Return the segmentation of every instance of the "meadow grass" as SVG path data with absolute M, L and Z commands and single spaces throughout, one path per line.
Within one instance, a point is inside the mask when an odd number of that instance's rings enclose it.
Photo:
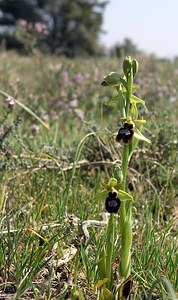
M 121 159 L 122 147 L 113 141 L 113 134 L 119 125 L 119 118 L 114 114 L 112 105 L 109 101 L 113 94 L 111 90 L 100 86 L 104 74 L 120 69 L 122 62 L 116 59 L 102 58 L 68 60 L 64 57 L 53 57 L 40 55 L 33 57 L 20 56 L 13 52 L 1 52 L 0 80 L 1 84 L 0 89 L 19 100 L 32 110 L 51 127 L 49 132 L 40 123 L 25 111 L 16 105 L 11 108 L 1 96 L 0 129 L 0 176 L 1 180 L 0 197 L 0 250 L 0 298 L 5 299 L 81 299 L 97 299 L 97 288 L 98 280 L 97 265 L 100 259 L 102 246 L 107 236 L 104 228 L 89 228 L 90 237 L 86 247 L 80 223 L 85 220 L 101 220 L 101 215 L 104 210 L 104 204 L 97 196 L 102 189 L 101 182 L 107 182 L 112 173 L 112 162 Z M 139 144 L 139 149 L 134 154 L 128 172 L 127 189 L 134 199 L 134 216 L 132 262 L 132 274 L 134 282 L 131 299 L 147 299 L 150 287 L 156 278 L 163 276 L 169 279 L 176 292 L 178 285 L 176 271 L 177 266 L 176 225 L 177 216 L 176 197 L 176 115 L 178 61 L 159 60 L 153 57 L 139 56 L 140 71 L 136 80 L 139 96 L 145 100 L 147 109 L 142 114 L 148 121 L 145 133 L 152 140 L 152 145 Z M 117 225 L 115 231 L 116 241 L 114 247 L 113 267 L 117 278 L 118 274 L 120 242 Z M 167 291 L 160 284 L 154 291 L 154 299 L 168 299 Z

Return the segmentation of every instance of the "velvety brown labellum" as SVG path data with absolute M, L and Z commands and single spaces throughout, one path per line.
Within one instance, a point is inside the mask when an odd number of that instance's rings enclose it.
M 124 127 L 122 129 L 121 127 L 116 137 L 116 141 L 119 142 L 122 140 L 123 140 L 123 142 L 127 144 L 128 143 L 132 143 L 133 138 L 134 134 L 133 126 L 132 124 L 124 123 Z
M 105 205 L 107 212 L 112 213 L 116 213 L 118 212 L 120 207 L 120 203 L 121 203 L 119 198 L 117 197 L 117 193 L 115 192 L 111 193 L 113 192 L 109 192 L 108 197 L 106 199 Z

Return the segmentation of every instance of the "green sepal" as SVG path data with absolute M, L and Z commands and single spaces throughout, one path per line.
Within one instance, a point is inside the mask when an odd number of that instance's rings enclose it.
M 146 142 L 150 144 L 152 142 L 144 136 L 136 127 L 134 130 L 134 138 L 138 139 L 136 140 L 141 140 Z
M 141 120 L 135 119 L 134 122 L 136 127 L 140 129 L 139 127 L 143 126 L 146 122 L 146 120 L 142 119 Z
M 133 86 L 132 89 L 132 93 L 134 93 L 138 88 L 138 86 Z
M 95 196 L 95 199 L 99 201 L 102 200 L 106 200 L 106 199 L 108 195 L 108 191 L 110 190 L 104 190 L 102 191 Z
M 134 95 L 132 95 L 131 98 L 131 102 L 133 102 L 137 104 L 139 103 L 145 105 L 145 101 L 141 99 Z
M 129 194 L 126 192 L 122 190 L 118 190 L 118 196 L 121 202 L 122 201 L 132 201 L 133 199 L 133 197 Z

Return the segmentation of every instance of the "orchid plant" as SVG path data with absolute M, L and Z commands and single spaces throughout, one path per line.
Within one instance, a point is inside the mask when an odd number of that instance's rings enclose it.
M 133 197 L 126 192 L 126 179 L 128 166 L 134 151 L 137 146 L 139 140 L 149 143 L 151 141 L 142 134 L 142 128 L 146 121 L 142 119 L 138 119 L 138 110 L 137 106 L 146 104 L 143 100 L 134 95 L 137 88 L 138 87 L 133 85 L 133 80 L 138 71 L 138 64 L 137 60 L 133 59 L 129 55 L 124 59 L 123 66 L 123 70 L 124 76 L 112 71 L 109 75 L 105 76 L 102 82 L 102 86 L 112 86 L 116 90 L 117 94 L 111 101 L 118 104 L 122 127 L 118 129 L 118 133 L 116 135 L 116 141 L 123 144 L 122 164 L 121 167 L 117 166 L 115 168 L 114 174 L 107 184 L 101 183 L 104 189 L 100 194 L 100 198 L 104 198 L 106 211 L 110 214 L 107 230 L 107 236 L 106 245 L 103 246 L 101 261 L 98 266 L 100 276 L 100 280 L 98 284 L 101 292 L 101 299 L 116 299 L 115 296 L 117 293 L 117 299 L 125 299 L 129 296 L 132 284 L 131 273 L 131 258 L 132 236 L 132 205 Z M 119 224 L 121 243 L 121 250 L 119 272 L 121 280 L 121 284 L 119 288 L 114 290 L 113 275 L 112 264 L 113 250 L 115 238 L 114 237 L 115 219 L 118 218 L 116 214 L 120 214 Z

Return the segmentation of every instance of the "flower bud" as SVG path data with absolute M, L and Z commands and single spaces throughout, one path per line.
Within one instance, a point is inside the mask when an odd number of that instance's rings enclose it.
M 130 56 L 126 56 L 123 62 L 123 67 L 124 75 L 127 77 L 131 70 L 132 66 L 132 60 Z
M 119 166 L 117 165 L 115 165 L 114 168 L 114 177 L 117 178 L 118 184 L 121 184 L 123 181 L 123 173 Z
M 133 58 L 132 63 L 133 77 L 135 77 L 138 71 L 138 66 L 139 68 L 138 62 L 135 58 L 134 60 Z
M 115 72 L 112 72 L 110 73 L 106 76 L 104 78 L 101 84 L 103 86 L 109 86 L 118 85 L 121 78 L 122 78 L 120 74 Z

